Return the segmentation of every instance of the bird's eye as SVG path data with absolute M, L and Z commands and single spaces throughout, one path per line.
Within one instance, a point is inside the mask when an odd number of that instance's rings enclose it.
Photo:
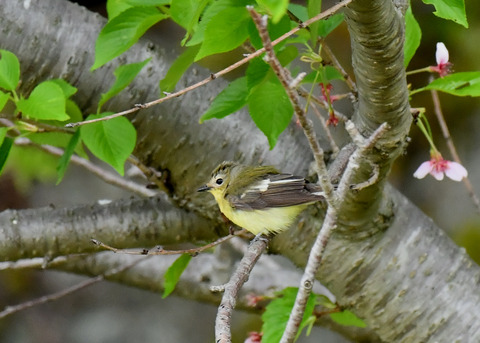
M 222 178 L 218 178 L 217 180 L 216 178 L 216 183 L 217 185 L 221 185 L 223 183 L 223 179 Z

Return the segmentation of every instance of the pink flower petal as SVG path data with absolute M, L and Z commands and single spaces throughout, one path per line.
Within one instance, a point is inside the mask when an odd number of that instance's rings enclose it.
M 433 164 L 429 161 L 425 161 L 427 162 L 423 162 L 418 168 L 413 175 L 416 178 L 420 179 L 424 178 L 427 174 L 431 173 L 433 168 Z
M 443 180 L 444 176 L 444 172 L 442 171 L 436 170 L 438 169 L 433 168 L 430 173 L 436 180 L 441 181 Z
M 440 42 L 438 42 L 436 46 L 436 59 L 437 65 L 443 65 L 449 62 L 449 53 L 444 43 Z
M 455 181 L 460 181 L 465 177 L 467 177 L 468 173 L 466 169 L 460 164 L 455 162 L 448 161 L 448 166 L 445 171 L 445 174 L 451 179 Z

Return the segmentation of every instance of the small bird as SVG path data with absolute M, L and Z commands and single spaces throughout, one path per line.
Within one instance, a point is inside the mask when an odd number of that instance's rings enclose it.
M 296 218 L 308 205 L 325 198 L 320 186 L 310 183 L 302 177 L 281 173 L 274 166 L 248 166 L 229 161 L 224 161 L 213 170 L 211 178 L 206 184 L 198 189 L 199 192 L 208 191 L 215 197 L 221 211 L 230 221 L 256 235 L 263 234 L 275 234 L 288 229 Z

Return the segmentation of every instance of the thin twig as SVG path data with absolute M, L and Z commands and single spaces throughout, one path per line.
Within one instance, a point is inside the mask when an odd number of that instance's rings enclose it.
M 104 280 L 109 277 L 118 273 L 120 273 L 128 269 L 145 260 L 146 259 L 139 259 L 130 263 L 126 265 L 115 268 L 102 274 L 84 281 L 60 291 L 47 295 L 13 306 L 7 306 L 4 310 L 0 312 L 0 319 L 4 318 L 14 313 L 39 305 L 50 302 L 55 301 L 66 296 Z
M 124 179 L 114 174 L 99 167 L 87 160 L 76 155 L 71 155 L 71 162 L 76 164 L 84 168 L 106 182 L 113 185 L 132 192 L 144 197 L 150 197 L 154 196 L 158 193 L 149 189 L 142 185 L 129 180 Z M 63 149 L 45 144 L 40 145 L 33 142 L 26 138 L 20 137 L 15 140 L 15 144 L 18 146 L 23 146 L 34 147 L 55 156 L 62 156 L 64 152 Z
M 329 206 L 321 229 L 315 241 L 310 253 L 291 314 L 281 340 L 280 343 L 288 343 L 293 342 L 296 336 L 305 311 L 305 307 L 313 287 L 315 276 L 322 260 L 325 249 L 332 231 L 336 228 L 337 212 L 335 206 Z M 337 194 L 338 198 L 344 198 L 347 192 L 351 191 L 351 187 L 349 187 L 351 177 L 358 168 L 360 161 L 365 160 L 365 154 L 368 149 L 371 149 L 381 136 L 388 129 L 388 125 L 384 123 L 368 138 L 362 138 L 350 120 L 346 124 L 346 128 L 352 136 L 352 139 L 359 144 L 356 150 L 350 157 L 349 162 L 338 187 Z
M 335 207 L 329 206 L 321 229 L 319 232 L 313 245 L 302 277 L 296 299 L 284 332 L 280 341 L 280 343 L 289 343 L 294 341 L 304 314 L 306 305 L 313 288 L 316 274 L 322 260 L 325 249 L 332 231 L 336 228 L 337 213 Z
M 325 120 L 315 104 L 311 102 L 310 107 L 312 108 L 320 122 L 322 126 L 327 137 L 327 139 L 329 143 L 332 150 L 333 155 L 332 158 L 339 152 L 339 148 L 334 139 L 327 124 L 326 120 Z
M 268 245 L 268 238 L 257 236 L 250 244 L 247 251 L 239 263 L 237 268 L 231 277 L 228 283 L 214 289 L 217 291 L 225 290 L 217 313 L 215 327 L 215 343 L 231 343 L 231 317 L 236 304 L 237 295 L 240 289 L 247 280 L 253 267 L 261 255 Z
M 158 246 L 152 249 L 143 249 L 139 251 L 133 250 L 119 249 L 108 245 L 102 242 L 95 239 L 91 239 L 92 243 L 100 247 L 117 253 L 133 255 L 146 255 L 150 256 L 157 255 L 167 255 L 188 254 L 195 255 L 222 243 L 230 239 L 236 235 L 230 235 L 222 237 L 213 242 L 200 247 L 188 249 L 176 250 L 164 250 L 162 246 Z
M 66 127 L 74 127 L 100 121 L 107 120 L 133 113 L 145 108 L 148 108 L 184 94 L 188 92 L 204 85 L 215 79 L 232 71 L 264 53 L 266 50 L 262 48 L 244 58 L 228 67 L 216 73 L 212 73 L 211 76 L 197 83 L 177 92 L 169 94 L 163 98 L 152 101 L 144 104 L 138 105 L 133 108 L 104 117 L 81 122 L 67 124 Z M 273 46 L 281 42 L 296 33 L 303 28 L 315 22 L 326 18 L 336 13 L 340 9 L 346 6 L 354 0 L 344 0 L 325 11 L 322 12 L 284 34 L 272 42 Z
M 165 178 L 162 172 L 158 171 L 152 167 L 150 167 L 141 162 L 136 156 L 130 155 L 127 160 L 133 165 L 137 167 L 145 176 L 149 182 L 153 183 L 157 188 L 168 194 L 170 193 L 169 189 L 165 186 Z
M 284 88 L 292 104 L 300 124 L 306 136 L 315 159 L 317 172 L 320 184 L 325 192 L 325 197 L 330 206 L 336 203 L 335 196 L 324 159 L 324 153 L 318 142 L 312 123 L 307 117 L 300 103 L 298 95 L 296 90 L 290 87 L 291 80 L 291 76 L 288 70 L 282 67 L 273 50 L 273 46 L 268 33 L 265 20 L 254 10 L 252 6 L 247 6 L 259 33 L 261 39 L 265 50 L 268 61 Z
M 350 156 L 348 164 L 340 181 L 337 190 L 338 195 L 340 198 L 344 198 L 348 192 L 355 188 L 359 185 L 364 188 L 368 185 L 371 185 L 378 180 L 378 175 L 376 176 L 378 170 L 378 166 L 373 165 L 373 163 L 367 159 L 365 157 L 366 152 L 372 148 L 380 138 L 389 128 L 389 124 L 384 123 L 377 128 L 370 137 L 364 138 L 358 131 L 353 122 L 349 120 L 346 124 L 345 127 L 357 147 L 354 153 Z M 352 175 L 354 175 L 362 162 L 369 162 L 372 166 L 373 176 L 364 182 L 356 185 L 351 184 Z
M 300 86 L 297 90 L 300 96 L 308 100 L 312 100 L 322 108 L 326 110 L 328 110 L 328 106 L 327 102 L 318 97 L 314 95 L 309 93 L 308 91 L 301 87 Z M 344 114 L 335 110 L 334 111 L 335 116 L 341 121 L 344 122 L 348 121 L 348 117 Z M 348 95 L 348 94 L 343 95 L 343 97 L 349 96 Z
M 325 54 L 327 58 L 342 75 L 347 85 L 352 92 L 354 97 L 356 96 L 358 92 L 356 86 L 356 85 L 350 76 L 344 69 L 338 60 L 329 47 L 329 46 L 324 43 L 322 46 L 322 50 Z
M 454 161 L 462 165 L 462 163 L 456 149 L 455 144 L 454 144 L 447 125 L 444 118 L 437 90 L 431 90 L 431 93 L 434 106 L 434 111 L 441 128 L 444 139 L 446 140 L 447 146 L 451 154 Z M 480 214 L 480 201 L 475 192 L 468 176 L 462 179 L 462 180 L 477 210 Z
M 319 266 L 331 232 L 335 228 L 337 219 L 336 208 L 337 202 L 323 157 L 323 151 L 319 145 L 311 122 L 307 119 L 306 114 L 301 105 L 296 90 L 290 87 L 291 81 L 291 77 L 289 71 L 282 67 L 274 52 L 267 29 L 266 21 L 249 5 L 248 9 L 256 26 L 267 53 L 267 60 L 276 74 L 285 89 L 309 143 L 314 156 L 320 183 L 325 193 L 325 197 L 329 206 L 327 212 L 324 222 L 310 253 L 308 262 L 304 272 L 297 297 L 286 327 L 282 337 L 281 342 L 293 342 L 304 314 L 306 303 L 313 287 L 316 272 Z

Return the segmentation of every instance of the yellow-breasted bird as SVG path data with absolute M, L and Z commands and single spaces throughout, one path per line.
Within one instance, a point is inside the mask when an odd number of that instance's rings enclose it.
M 215 198 L 222 213 L 232 222 L 256 235 L 261 234 L 278 233 L 288 229 L 298 215 L 309 205 L 324 198 L 320 187 L 309 182 L 302 177 L 281 173 L 274 166 L 248 166 L 229 161 L 224 161 L 213 170 L 211 178 L 204 186 L 200 187 L 198 191 L 209 191 Z

